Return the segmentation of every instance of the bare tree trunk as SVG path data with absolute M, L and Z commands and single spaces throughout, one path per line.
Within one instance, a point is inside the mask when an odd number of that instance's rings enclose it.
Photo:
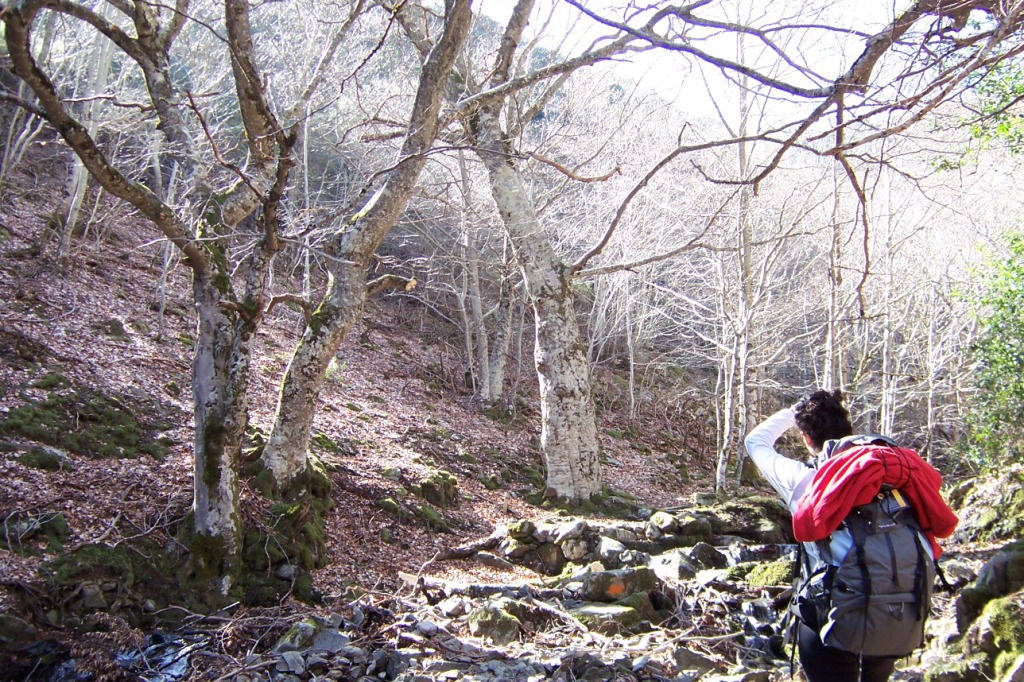
M 249 335 L 236 328 L 219 307 L 221 293 L 208 282 L 197 278 L 193 286 L 198 322 L 198 331 L 194 355 L 192 384 L 194 401 L 195 450 L 194 483 L 194 531 L 197 542 L 193 542 L 194 569 L 200 578 L 222 578 L 221 592 L 226 594 L 236 569 L 234 558 L 240 550 L 241 534 L 238 476 L 241 446 L 246 420 L 246 394 L 249 359 Z
M 472 369 L 473 387 L 477 399 L 484 408 L 490 406 L 491 386 L 489 355 L 489 337 L 484 315 L 480 282 L 479 253 L 477 234 L 478 228 L 476 224 L 470 222 L 471 206 L 469 177 L 463 153 L 460 150 L 459 157 L 463 205 L 463 264 L 465 276 L 465 294 L 469 304 L 469 323 L 466 330 L 467 361 Z
M 87 100 L 84 106 L 83 118 L 88 136 L 95 137 L 99 121 L 99 112 L 103 101 L 95 99 L 106 90 L 113 50 L 113 43 L 98 32 L 93 41 L 93 59 L 89 67 L 81 96 Z M 67 185 L 67 207 L 61 232 L 57 255 L 57 265 L 63 269 L 70 254 L 70 246 L 71 238 L 78 221 L 80 211 L 88 186 L 89 175 L 82 160 L 75 156 L 73 162 Z M 110 8 L 105 4 L 99 8 L 100 16 L 106 18 Z
M 562 277 L 562 265 L 545 235 L 523 182 L 505 150 L 495 112 L 488 107 L 477 115 L 474 125 L 478 139 L 477 152 L 488 171 L 494 197 L 524 278 L 527 294 L 535 315 L 535 365 L 539 381 L 542 416 L 541 446 L 547 467 L 547 484 L 550 493 L 577 501 L 586 500 L 601 490 L 600 455 L 589 365 L 573 305 L 571 282 Z
M 494 338 L 490 348 L 490 355 L 488 359 L 489 391 L 486 397 L 486 404 L 492 406 L 500 404 L 504 396 L 504 385 L 507 360 L 512 337 L 512 330 L 514 319 L 513 313 L 518 301 L 514 287 L 509 284 L 510 275 L 506 274 L 502 279 L 499 291 L 498 309 L 495 315 L 494 330 Z
M 307 467 L 307 452 L 316 407 L 327 366 L 361 311 L 367 295 L 366 268 L 371 256 L 404 209 L 438 131 L 440 105 L 457 55 L 468 32 L 472 16 L 469 0 L 453 0 L 445 15 L 443 32 L 425 58 L 407 135 L 403 144 L 400 161 L 354 222 L 344 231 L 332 268 L 333 279 L 318 310 L 313 314 L 288 366 L 282 384 L 272 432 L 262 457 L 263 465 L 271 471 L 279 488 L 285 490 Z

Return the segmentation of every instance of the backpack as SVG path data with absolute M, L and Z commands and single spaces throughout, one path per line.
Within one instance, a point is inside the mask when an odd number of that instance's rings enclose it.
M 886 657 L 905 657 L 923 644 L 925 621 L 929 611 L 937 566 L 925 544 L 914 512 L 899 490 L 884 486 L 874 500 L 853 509 L 830 538 L 814 543 L 819 557 L 814 557 L 800 546 L 797 560 L 800 565 L 792 610 L 799 619 L 817 632 L 825 645 L 858 655 Z M 895 446 L 894 442 L 884 436 L 850 436 L 826 445 L 825 459 L 854 446 L 877 447 Z M 847 533 L 852 545 L 843 557 L 832 557 L 833 541 L 839 533 Z

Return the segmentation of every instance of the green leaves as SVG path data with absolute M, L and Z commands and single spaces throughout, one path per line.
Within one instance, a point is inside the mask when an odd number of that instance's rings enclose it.
M 990 464 L 1019 460 L 1024 453 L 1024 233 L 1009 236 L 1009 253 L 1004 259 L 994 264 L 985 281 L 987 291 L 982 300 L 982 311 L 979 316 L 982 332 L 972 352 L 978 362 L 976 380 L 978 391 L 968 422 L 972 430 L 972 439 L 986 462 Z

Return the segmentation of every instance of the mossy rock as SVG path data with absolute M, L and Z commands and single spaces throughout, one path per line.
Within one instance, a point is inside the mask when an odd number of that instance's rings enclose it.
M 5 419 L 0 422 L 0 435 L 25 438 L 97 459 L 116 458 L 133 458 L 145 453 L 161 460 L 166 452 L 165 446 L 154 440 L 155 433 L 171 426 L 155 413 L 155 409 L 139 406 L 132 410 L 126 403 L 90 389 L 52 392 L 42 401 L 24 404 L 9 411 Z
M 317 431 L 313 434 L 310 439 L 313 444 L 322 449 L 332 453 L 338 454 L 342 452 L 342 447 L 338 442 L 325 433 Z
M 612 635 L 627 632 L 636 627 L 643 619 L 636 609 L 623 604 L 589 603 L 569 610 L 571 614 L 589 629 L 607 635 Z
M 428 529 L 433 529 L 448 532 L 450 529 L 449 524 L 442 512 L 428 504 L 421 504 L 415 508 L 415 515 L 422 520 Z
M 1024 466 L 1017 464 L 1002 472 L 978 478 L 960 485 L 949 493 L 949 502 L 960 520 L 952 539 L 957 542 L 997 542 L 1003 540 L 1013 540 L 1024 536 Z
M 786 544 L 793 543 L 790 513 L 780 501 L 775 498 L 756 496 L 692 510 L 692 514 L 709 522 L 714 535 L 731 535 L 738 536 L 759 544 Z
M 413 492 L 435 506 L 445 509 L 457 503 L 458 497 L 458 482 L 455 476 L 449 472 L 442 470 L 433 470 L 428 475 L 421 479 L 416 487 L 409 486 Z
M 32 384 L 33 387 L 48 391 L 52 391 L 70 387 L 70 381 L 62 374 L 55 372 L 50 372 L 39 379 Z
M 133 551 L 127 543 L 114 546 L 102 544 L 89 544 L 80 547 L 73 552 L 45 564 L 45 572 L 57 586 L 72 586 L 85 581 L 105 580 L 109 579 L 118 580 L 128 588 L 141 585 L 153 588 L 164 582 L 159 573 L 161 566 L 166 566 L 161 550 L 153 543 L 144 543 Z
M 517 640 L 519 636 L 521 625 L 520 621 L 505 608 L 500 601 L 486 604 L 475 609 L 468 616 L 469 629 L 471 634 L 486 640 L 490 640 L 499 645 L 507 644 Z
M 122 338 L 126 335 L 124 324 L 119 318 L 111 318 L 94 324 L 92 327 L 101 333 L 114 338 Z
M 989 663 L 982 654 L 948 661 L 929 666 L 924 675 L 924 682 L 991 682 L 992 678 Z
M 753 587 L 761 587 L 787 585 L 794 583 L 794 562 L 786 557 L 769 563 L 758 563 L 746 574 L 746 582 Z
M 42 514 L 10 514 L 0 524 L 0 547 L 5 547 L 13 552 L 21 554 L 35 554 L 35 548 L 40 540 L 44 540 L 47 551 L 59 551 L 72 533 L 62 513 L 44 513 Z
M 73 468 L 69 459 L 50 449 L 40 448 L 36 447 L 18 457 L 17 460 L 21 465 L 31 468 L 49 471 L 55 471 L 64 470 L 71 471 Z
M 996 599 L 987 604 L 982 614 L 982 619 L 987 622 L 987 627 L 991 634 L 991 643 L 994 648 L 993 668 L 997 679 L 1002 679 L 1009 669 L 1024 652 L 1024 594 Z

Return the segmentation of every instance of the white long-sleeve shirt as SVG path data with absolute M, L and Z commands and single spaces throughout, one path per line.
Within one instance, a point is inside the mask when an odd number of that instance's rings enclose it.
M 775 450 L 774 444 L 786 431 L 795 426 L 795 414 L 791 408 L 786 408 L 775 413 L 762 422 L 747 435 L 744 441 L 747 452 L 764 477 L 779 494 L 791 512 L 795 511 L 796 503 L 812 479 L 815 470 L 803 462 L 785 457 Z

